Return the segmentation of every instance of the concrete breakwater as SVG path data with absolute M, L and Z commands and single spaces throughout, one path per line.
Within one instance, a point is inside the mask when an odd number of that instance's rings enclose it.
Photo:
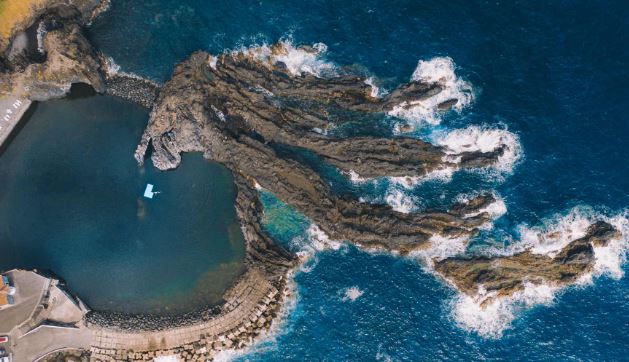
M 15 282 L 20 294 L 16 306 L 4 311 L 0 316 L 11 321 L 3 321 L 17 326 L 3 332 L 9 334 L 12 341 L 8 349 L 15 361 L 47 360 L 51 357 L 66 353 L 88 355 L 91 361 L 148 361 L 160 356 L 171 356 L 181 361 L 209 361 L 221 350 L 242 348 L 253 344 L 256 337 L 269 330 L 277 317 L 284 299 L 289 295 L 286 276 L 271 280 L 259 270 L 251 267 L 224 296 L 225 302 L 220 308 L 220 313 L 206 320 L 197 320 L 188 325 L 174 326 L 157 331 L 150 331 L 140 324 L 137 330 L 126 330 L 114 327 L 115 321 L 108 321 L 105 316 L 96 323 L 85 317 L 89 312 L 80 300 L 62 289 L 59 281 L 45 277 L 35 272 L 17 270 L 9 272 L 11 280 Z
M 115 74 L 106 76 L 107 89 L 105 93 L 134 102 L 146 108 L 151 109 L 153 105 L 159 89 L 159 85 L 150 81 L 141 78 L 128 75 Z
M 176 356 L 183 361 L 205 361 L 221 350 L 232 348 L 240 348 L 252 344 L 256 336 L 269 329 L 280 308 L 286 287 L 286 280 L 282 276 L 275 286 L 255 269 L 250 269 L 233 288 L 226 293 L 222 312 L 216 317 L 195 324 L 158 331 L 126 331 L 88 323 L 87 328 L 93 332 L 91 347 L 91 359 L 97 361 L 146 361 L 161 356 Z
M 159 92 L 160 85 L 157 83 L 137 75 L 120 71 L 118 66 L 112 59 L 100 54 L 99 59 L 104 74 L 106 85 L 106 93 L 124 99 L 134 102 L 148 109 L 152 108 Z

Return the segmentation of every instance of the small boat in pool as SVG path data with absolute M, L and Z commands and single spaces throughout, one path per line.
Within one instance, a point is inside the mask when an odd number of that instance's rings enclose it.
M 153 198 L 155 194 L 159 194 L 162 192 L 158 191 L 153 191 L 154 185 L 149 183 L 146 187 L 143 196 L 146 198 L 152 199 Z

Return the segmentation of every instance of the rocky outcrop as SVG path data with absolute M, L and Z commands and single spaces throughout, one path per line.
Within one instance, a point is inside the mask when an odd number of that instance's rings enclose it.
M 574 283 L 581 277 L 592 271 L 595 262 L 594 247 L 607 245 L 608 241 L 621 237 L 620 232 L 607 222 L 597 221 L 590 225 L 585 236 L 571 241 L 555 255 L 536 254 L 531 249 L 510 256 L 490 257 L 477 256 L 473 257 L 455 257 L 434 261 L 435 270 L 458 289 L 469 296 L 483 299 L 483 304 L 496 298 L 510 296 L 519 291 L 523 290 L 528 282 L 535 285 L 544 284 L 559 287 Z
M 44 15 L 55 13 L 66 18 L 71 18 L 82 24 L 90 23 L 97 16 L 103 12 L 108 6 L 110 0 L 22 0 L 18 1 L 6 1 L 0 10 L 0 54 L 5 53 L 22 33 Z
M 474 235 L 480 226 L 489 220 L 489 214 L 481 212 L 472 217 L 463 217 L 457 212 L 430 212 L 418 214 L 403 214 L 383 205 L 369 205 L 352 198 L 337 196 L 325 181 L 311 168 L 277 152 L 277 144 L 309 150 L 345 172 L 353 171 L 367 177 L 388 176 L 421 176 L 433 170 L 445 167 L 490 166 L 501 153 L 500 149 L 487 153 L 466 153 L 446 156 L 443 149 L 417 139 L 403 138 L 354 137 L 341 139 L 327 136 L 318 131 L 331 125 L 331 114 L 343 114 L 334 122 L 345 122 L 369 115 L 386 112 L 403 102 L 408 103 L 433 96 L 441 91 L 439 84 L 410 83 L 403 85 L 384 98 L 374 98 L 364 78 L 346 74 L 323 77 L 307 73 L 293 74 L 282 61 L 273 61 L 273 54 L 280 56 L 289 50 L 281 43 L 270 48 L 270 56 L 261 60 L 257 49 L 224 54 L 217 58 L 199 51 L 177 66 L 171 80 L 165 84 L 151 113 L 149 124 L 136 153 L 137 162 L 143 163 L 148 147 L 152 146 L 151 158 L 156 168 L 165 169 L 178 167 L 182 152 L 200 151 L 208 158 L 224 164 L 236 174 L 238 190 L 247 194 L 252 185 L 266 189 L 310 218 L 333 239 L 350 241 L 367 248 L 382 248 L 404 253 L 420 248 L 425 248 L 433 235 L 455 238 Z M 494 200 L 492 195 L 482 195 L 486 204 Z M 255 204 L 257 197 L 255 193 L 246 198 Z M 310 47 L 296 51 L 311 52 Z
M 96 52 L 83 34 L 83 25 L 98 1 L 61 1 L 53 2 L 44 10 L 37 12 L 38 16 L 22 30 L 18 28 L 8 48 L 1 57 L 4 68 L 0 75 L 0 94 L 11 95 L 27 98 L 31 100 L 44 100 L 61 97 L 68 93 L 73 83 L 83 83 L 91 85 L 98 92 L 105 92 L 105 82 L 100 70 L 101 66 Z

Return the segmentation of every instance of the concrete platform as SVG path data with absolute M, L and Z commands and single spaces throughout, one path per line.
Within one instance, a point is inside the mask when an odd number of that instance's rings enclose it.
M 17 290 L 15 296 L 15 304 L 10 306 L 3 307 L 0 311 L 0 335 L 9 334 L 15 328 L 30 320 L 49 285 L 50 280 L 35 273 L 21 270 L 14 270 L 6 273 Z
M 89 349 L 92 337 L 90 332 L 84 329 L 52 326 L 43 325 L 21 337 L 15 342 L 11 349 L 13 353 L 14 362 L 29 362 L 34 361 L 54 351 L 65 349 Z

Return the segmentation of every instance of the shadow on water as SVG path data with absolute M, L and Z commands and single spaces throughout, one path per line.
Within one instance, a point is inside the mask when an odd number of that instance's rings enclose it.
M 0 147 L 0 156 L 1 158 L 5 151 L 33 116 L 38 108 L 39 102 L 33 101 L 28 110 L 24 114 L 7 139 Z M 98 94 L 90 85 L 83 83 L 75 83 L 71 86 L 69 94 L 64 98 L 68 100 L 73 100 L 95 96 Z
M 38 102 L 33 102 L 27 111 L 23 115 L 21 120 L 19 121 L 3 144 L 0 145 L 0 159 L 6 150 L 30 120 L 35 113 L 38 107 Z

